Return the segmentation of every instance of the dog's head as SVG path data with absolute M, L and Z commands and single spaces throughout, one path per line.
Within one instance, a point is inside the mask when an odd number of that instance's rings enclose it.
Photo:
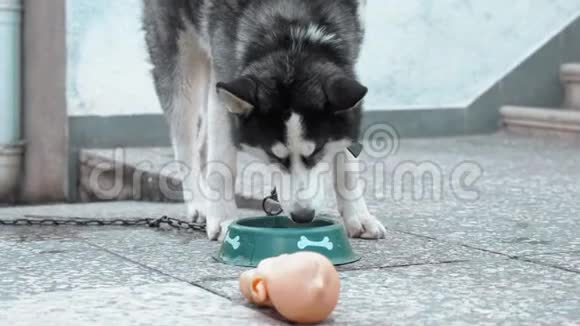
M 259 63 L 246 70 L 242 77 L 232 81 L 218 84 L 218 92 L 221 100 L 233 116 L 237 141 L 244 148 L 263 161 L 275 167 L 274 182 L 278 190 L 279 199 L 283 209 L 295 222 L 307 223 L 313 220 L 324 196 L 323 187 L 324 176 L 333 174 L 333 161 L 337 153 L 342 152 L 358 138 L 361 115 L 361 103 L 367 92 L 367 88 L 362 85 L 350 74 L 328 62 L 307 60 L 292 63 L 282 60 L 285 64 L 278 65 L 268 62 Z

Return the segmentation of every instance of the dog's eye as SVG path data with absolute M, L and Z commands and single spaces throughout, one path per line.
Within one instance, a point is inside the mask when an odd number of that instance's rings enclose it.
M 305 166 L 310 167 L 312 167 L 316 165 L 321 157 L 322 152 L 323 154 L 324 146 L 318 146 L 312 153 L 311 155 L 302 157 L 302 160 Z
M 287 170 L 290 169 L 291 161 L 289 157 L 284 158 L 280 158 L 274 155 L 270 155 L 272 163 L 274 163 L 278 165 Z
M 277 164 L 286 169 L 289 169 L 290 165 L 291 164 L 289 155 L 283 155 L 284 153 L 279 152 L 275 153 L 275 151 L 269 150 L 264 151 L 266 152 L 271 162 Z

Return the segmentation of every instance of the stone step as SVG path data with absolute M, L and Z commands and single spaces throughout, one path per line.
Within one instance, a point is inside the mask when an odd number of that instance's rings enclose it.
M 580 110 L 580 63 L 570 63 L 562 65 L 561 70 L 561 79 L 564 89 L 564 94 L 565 92 L 563 107 L 567 109 Z
M 537 133 L 544 134 L 553 134 L 566 137 L 580 137 L 580 111 L 530 107 L 505 106 L 500 109 L 502 123 L 508 130 L 522 133 L 533 134 Z
M 117 149 L 85 149 L 80 152 L 80 165 L 78 190 L 80 202 L 119 201 L 132 200 L 154 202 L 183 202 L 180 164 L 174 161 L 171 148 L 119 148 Z M 270 180 L 261 180 L 259 182 L 246 180 L 245 185 L 250 183 L 251 187 L 238 187 L 236 199 L 240 208 L 261 209 L 263 199 L 271 192 L 272 188 Z M 250 157 L 241 155 L 239 164 L 247 167 L 244 174 L 247 180 L 261 171 L 251 171 L 252 166 Z M 244 180 L 240 180 L 237 184 L 242 184 Z

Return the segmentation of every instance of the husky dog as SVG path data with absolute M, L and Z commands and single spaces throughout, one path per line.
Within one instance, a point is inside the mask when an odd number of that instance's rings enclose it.
M 367 90 L 357 79 L 355 68 L 364 35 L 363 14 L 366 0 L 144 0 L 143 22 L 157 93 L 169 123 L 176 159 L 188 166 L 189 172 L 184 179 L 184 188 L 192 195 L 187 200 L 189 219 L 207 223 L 207 234 L 210 240 L 222 239 L 229 223 L 237 216 L 237 206 L 233 195 L 236 182 L 236 163 L 239 150 L 248 151 L 283 176 L 276 179 L 281 206 L 291 219 L 298 223 L 307 223 L 314 220 L 321 201 L 320 176 L 329 171 L 333 179 L 338 208 L 350 236 L 371 239 L 384 238 L 386 229 L 368 210 L 364 199 L 357 159 L 347 148 L 359 138 L 362 106 Z

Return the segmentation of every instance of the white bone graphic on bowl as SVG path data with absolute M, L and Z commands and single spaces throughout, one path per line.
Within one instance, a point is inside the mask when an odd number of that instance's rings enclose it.
M 334 244 L 330 241 L 329 237 L 325 237 L 322 241 L 313 241 L 309 240 L 306 236 L 302 236 L 300 240 L 297 245 L 299 249 L 303 250 L 309 247 L 316 247 L 325 248 L 330 251 L 332 251 L 334 247 Z
M 240 236 L 236 236 L 236 237 L 232 239 L 229 234 L 228 234 L 225 239 L 225 242 L 230 244 L 233 248 L 235 250 L 239 249 L 239 248 L 241 245 L 240 240 Z

